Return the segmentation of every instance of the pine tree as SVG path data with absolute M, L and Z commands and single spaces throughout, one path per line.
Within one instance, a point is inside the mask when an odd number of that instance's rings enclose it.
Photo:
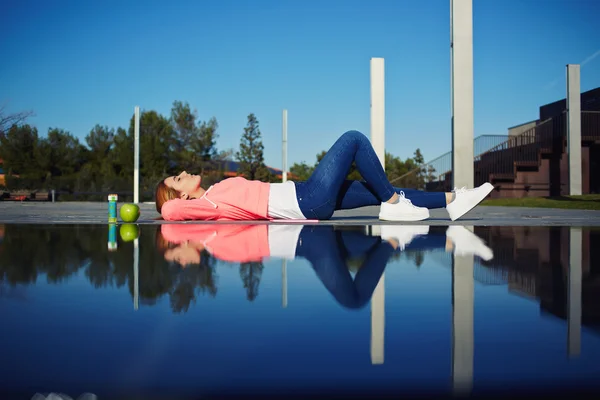
M 243 175 L 246 179 L 252 180 L 271 181 L 270 173 L 264 162 L 263 147 L 258 121 L 253 113 L 247 116 L 248 121 L 240 142 L 240 149 L 236 156 L 239 163 L 239 174 Z

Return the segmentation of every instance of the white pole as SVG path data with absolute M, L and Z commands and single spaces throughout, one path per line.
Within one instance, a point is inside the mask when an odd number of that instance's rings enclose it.
M 580 355 L 581 343 L 581 327 L 582 305 L 582 231 L 581 227 L 575 228 L 570 228 L 570 247 L 569 256 L 570 262 L 568 280 L 568 312 L 567 316 L 568 320 L 568 357 L 576 357 Z
M 459 255 L 453 254 L 452 284 L 452 301 L 453 305 L 452 312 L 452 375 L 454 394 L 459 395 L 471 394 L 473 382 L 474 333 L 474 255 Z
M 139 106 L 135 106 L 134 129 L 134 203 L 137 204 L 139 203 L 139 127 L 140 123 Z
M 570 64 L 567 67 L 567 138 L 569 170 L 569 195 L 582 195 L 582 171 L 581 148 L 581 109 L 580 86 L 580 65 Z
M 453 186 L 471 188 L 474 184 L 474 111 L 473 88 L 473 27 L 472 0 L 450 0 L 451 18 L 451 109 L 452 117 L 451 121 L 452 143 L 452 168 Z
M 282 306 L 283 308 L 287 308 L 288 297 L 287 296 L 287 260 L 283 258 L 282 265 Z
M 385 67 L 383 58 L 371 58 L 371 139 L 372 145 L 383 167 L 385 167 Z
M 138 310 L 139 296 L 139 238 L 134 239 L 134 310 Z
M 282 118 L 282 182 L 287 182 L 287 110 L 284 108 Z
M 371 58 L 370 66 L 371 72 L 371 142 L 378 157 L 385 170 L 385 79 L 384 58 Z M 384 347 L 385 329 L 385 276 L 383 273 L 373 293 L 371 300 L 371 346 L 370 351 L 372 364 L 383 364 L 385 351 Z

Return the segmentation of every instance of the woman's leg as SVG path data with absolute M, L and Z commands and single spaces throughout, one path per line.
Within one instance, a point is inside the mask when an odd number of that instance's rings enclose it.
M 367 305 L 377 285 L 394 250 L 391 244 L 376 237 L 371 237 L 364 235 L 360 237 L 356 236 L 352 239 L 353 245 L 363 248 L 365 258 L 364 262 L 353 280 L 348 267 L 346 258 L 348 251 L 344 248 L 343 237 L 344 233 L 335 231 L 332 227 L 308 227 L 301 230 L 299 244 L 295 254 L 308 260 L 322 283 L 331 294 L 342 306 L 353 309 L 359 309 Z
M 307 218 L 328 219 L 335 210 L 338 195 L 353 162 L 380 202 L 386 202 L 395 196 L 395 190 L 389 182 L 378 158 L 368 138 L 358 131 L 347 131 L 334 144 L 319 163 L 307 181 L 297 186 L 297 193 L 300 209 Z
M 368 183 L 363 181 L 345 180 L 342 185 L 338 194 L 336 205 L 336 210 L 357 208 L 366 206 L 379 205 L 381 202 L 373 189 Z M 447 206 L 446 193 L 440 192 L 429 192 L 413 189 L 394 188 L 392 189 L 399 194 L 403 193 L 406 198 L 410 200 L 415 206 L 429 208 L 427 209 L 443 208 Z

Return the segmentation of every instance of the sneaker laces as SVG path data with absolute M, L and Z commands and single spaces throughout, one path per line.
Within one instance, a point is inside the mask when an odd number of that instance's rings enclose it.
M 469 190 L 465 187 L 460 188 L 460 189 L 455 187 L 452 192 L 456 194 L 464 193 L 468 191 Z
M 401 201 L 408 205 L 412 206 L 414 208 L 419 208 L 413 204 L 412 203 L 410 199 L 406 198 L 404 192 L 402 191 L 400 191 L 399 196 L 399 201 Z

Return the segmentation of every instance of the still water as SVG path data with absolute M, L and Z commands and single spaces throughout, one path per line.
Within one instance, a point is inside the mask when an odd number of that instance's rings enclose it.
M 368 393 L 370 398 L 383 394 L 478 394 L 496 390 L 554 392 L 559 389 L 580 390 L 595 388 L 600 371 L 600 229 L 560 227 L 464 227 L 245 225 L 166 224 L 162 225 L 0 225 L 0 313 L 2 320 L 0 347 L 0 398 L 31 398 L 37 394 L 63 393 L 75 399 L 87 392 L 90 398 L 140 398 L 230 395 Z

